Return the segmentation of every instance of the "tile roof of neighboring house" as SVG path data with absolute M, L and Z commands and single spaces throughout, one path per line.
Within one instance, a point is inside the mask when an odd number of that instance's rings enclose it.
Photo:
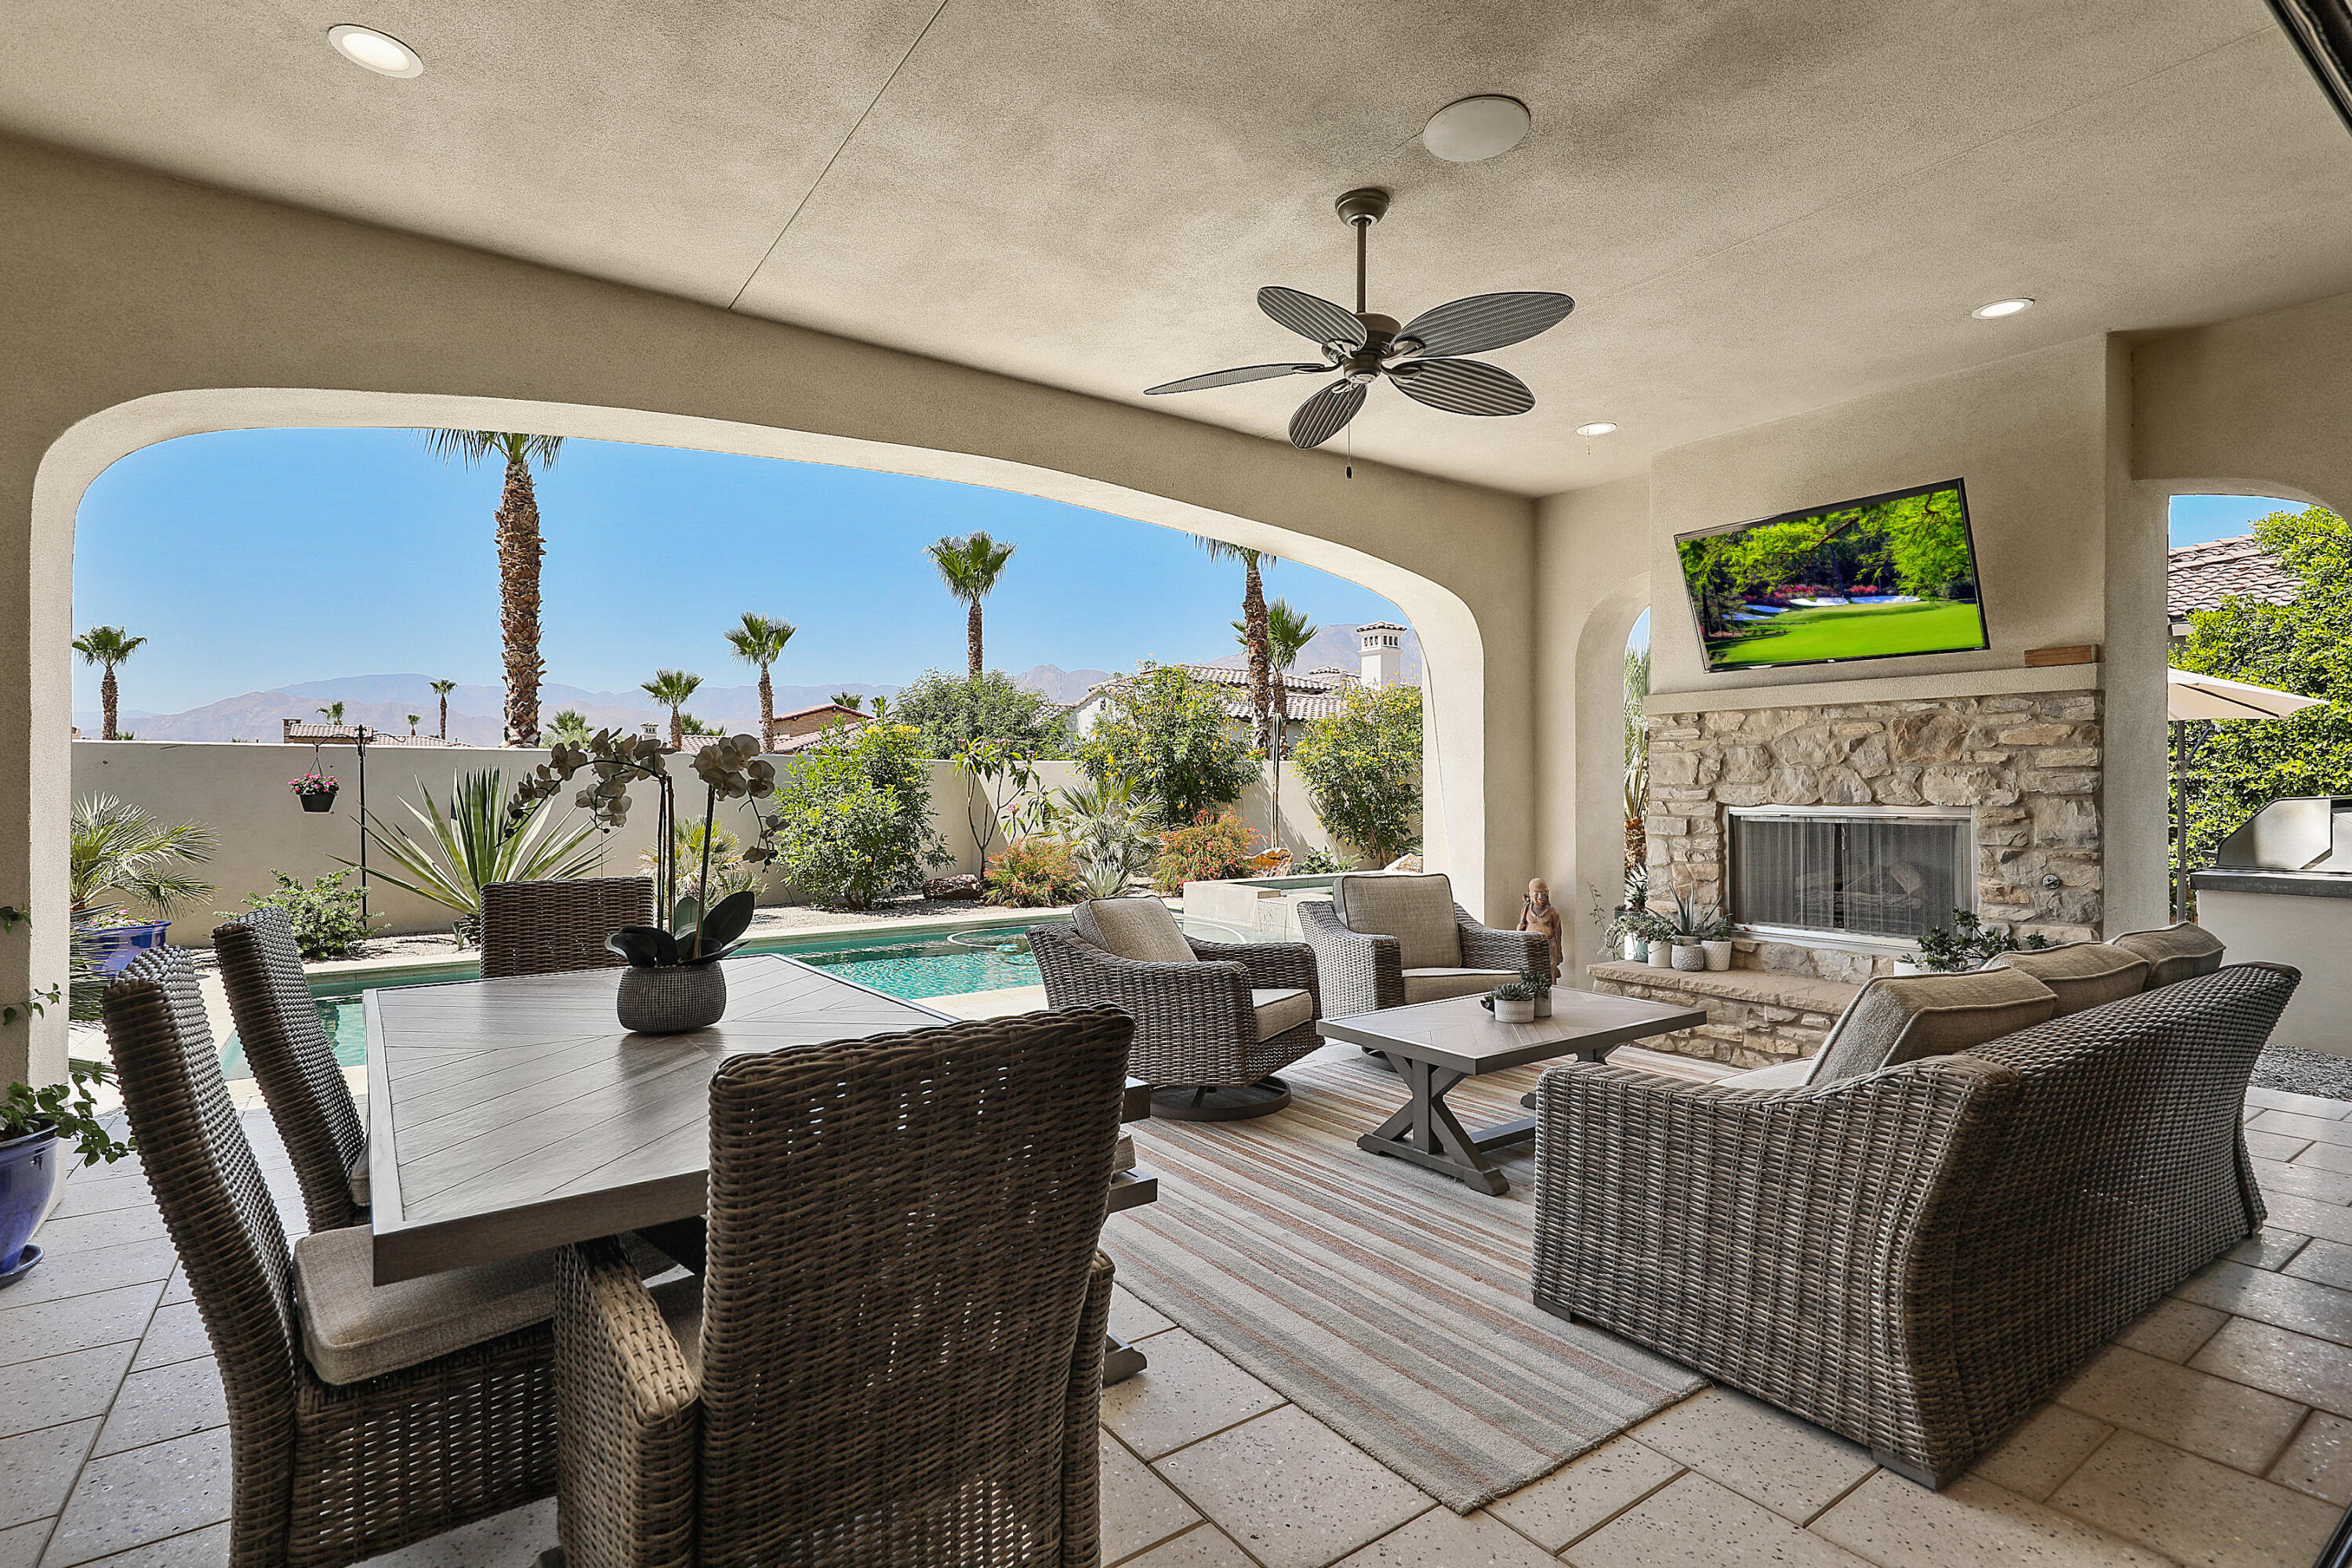
M 2168 552 L 2168 610 L 2175 623 L 2190 612 L 2217 610 L 2230 595 L 2245 596 L 2268 604 L 2291 604 L 2300 594 L 2299 581 L 2250 534 L 2175 548 Z
M 1339 712 L 1344 706 L 1345 690 L 1358 683 L 1353 676 L 1336 670 L 1328 676 L 1292 674 L 1285 679 L 1289 700 L 1286 722 L 1299 722 Z M 1178 668 L 1228 689 L 1227 710 L 1235 720 L 1253 721 L 1255 712 L 1248 699 L 1248 675 L 1245 668 L 1218 665 L 1173 663 L 1155 667 Z M 1087 694 L 1089 699 L 1121 682 L 1117 679 L 1096 685 Z
M 853 718 L 864 721 L 871 721 L 873 714 L 840 704 L 826 702 L 775 715 L 775 722 L 780 725 L 793 721 L 813 719 L 824 715 L 835 715 Z M 822 721 L 829 723 L 835 721 L 827 717 Z
M 311 743 L 354 741 L 361 727 L 350 724 L 333 724 L 283 719 L 281 722 L 283 743 Z M 471 749 L 471 743 L 424 734 L 412 735 L 369 727 L 368 744 L 373 746 L 447 747 Z

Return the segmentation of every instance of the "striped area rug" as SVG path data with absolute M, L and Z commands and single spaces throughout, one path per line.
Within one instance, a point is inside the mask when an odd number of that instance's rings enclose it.
M 1459 1513 L 1521 1487 L 1703 1385 L 1695 1373 L 1627 1342 L 1539 1311 L 1529 1300 L 1534 1166 L 1530 1145 L 1503 1164 L 1513 1191 L 1495 1199 L 1420 1167 L 1360 1151 L 1355 1142 L 1404 1102 L 1400 1080 L 1360 1057 L 1326 1052 L 1284 1071 L 1295 1099 L 1286 1112 L 1242 1123 L 1135 1123 L 1139 1161 L 1161 1176 L 1158 1203 L 1116 1215 L 1103 1234 L 1123 1287 Z M 1466 1124 L 1475 1129 L 1527 1114 L 1518 1103 L 1540 1070 L 1529 1068 L 1467 1081 L 1449 1097 Z

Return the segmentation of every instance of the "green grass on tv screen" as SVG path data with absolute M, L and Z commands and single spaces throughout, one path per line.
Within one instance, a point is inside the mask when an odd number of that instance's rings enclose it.
M 1709 667 L 1715 669 L 1975 649 L 1987 646 L 1961 494 L 1957 484 L 1856 505 L 1843 505 L 1677 541 L 1677 549 Z

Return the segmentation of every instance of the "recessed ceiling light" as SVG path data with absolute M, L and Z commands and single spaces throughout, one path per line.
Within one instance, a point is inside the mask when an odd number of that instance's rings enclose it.
M 2016 315 L 2032 307 L 2035 302 L 2031 297 L 2017 297 L 1992 301 L 1970 310 L 1971 317 L 1979 320 L 1996 320 Z
M 1490 159 L 1513 149 L 1524 139 L 1531 124 L 1527 105 L 1511 97 L 1489 95 L 1466 98 L 1443 107 L 1426 123 L 1422 140 L 1432 155 L 1453 163 L 1469 163 Z
M 374 29 L 349 23 L 331 26 L 328 31 L 328 41 L 342 57 L 371 71 L 393 78 L 414 78 L 421 75 L 424 68 L 421 58 L 404 43 Z
M 1605 436 L 1615 432 L 1619 427 L 1615 422 L 1601 421 L 1585 424 L 1576 427 L 1575 432 L 1579 436 L 1590 437 Z

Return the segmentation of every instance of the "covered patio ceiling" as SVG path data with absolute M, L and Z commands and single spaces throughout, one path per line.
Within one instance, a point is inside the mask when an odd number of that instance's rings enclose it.
M 271 0 L 20 0 L 0 38 L 0 127 L 181 175 L 1125 402 L 1172 376 L 1291 356 L 1306 346 L 1256 314 L 1254 289 L 1277 281 L 1341 299 L 1350 255 L 1330 198 L 1367 182 L 1393 188 L 1396 206 L 1373 238 L 1372 307 L 1403 318 L 1446 298 L 1499 289 L 1565 289 L 1580 307 L 1560 329 L 1494 356 L 1536 389 L 1534 415 L 1488 422 L 1431 412 L 1381 388 L 1352 432 L 1360 456 L 1531 494 L 1637 473 L 1656 450 L 2096 331 L 2178 328 L 2352 289 L 2352 142 L 2259 0 L 1991 0 L 1888 6 L 1872 0 L 1780 0 L 1771 4 L 1435 5 L 860 0 L 799 5 L 380 0 L 348 8 Z M 1516 94 L 1536 117 L 1528 142 L 1493 163 L 1441 163 L 1417 140 L 1433 110 L 1477 91 Z M 1306 377 L 1158 400 L 1154 408 L 1279 439 Z M 373 76 L 328 50 L 326 27 L 356 20 L 400 37 L 426 62 L 414 80 Z M 1969 307 L 2015 294 L 2038 307 L 2000 323 L 1969 320 Z M 1599 419 L 1622 430 L 1588 441 L 1572 427 Z

